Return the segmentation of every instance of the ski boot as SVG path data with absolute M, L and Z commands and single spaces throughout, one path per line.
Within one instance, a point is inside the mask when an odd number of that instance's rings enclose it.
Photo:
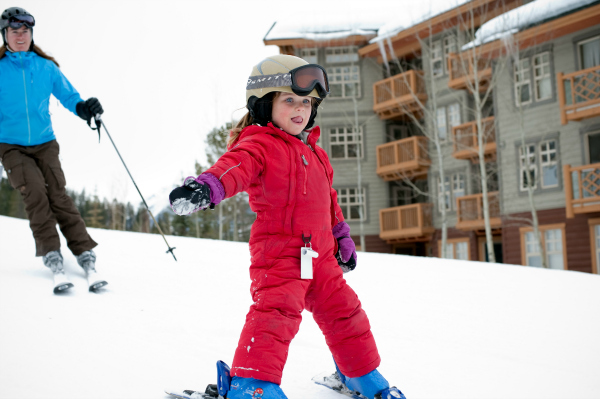
M 89 291 L 94 292 L 108 284 L 105 280 L 100 277 L 95 268 L 96 255 L 93 250 L 88 250 L 90 251 L 85 251 L 79 255 L 76 256 L 78 264 L 83 268 L 86 273 L 86 277 L 88 281 Z
M 337 373 L 342 384 L 346 386 L 348 390 L 356 392 L 369 399 L 394 399 L 392 398 L 406 399 L 400 390 L 395 387 L 390 387 L 388 382 L 376 369 L 360 377 L 351 378 L 343 375 L 336 364 Z
M 63 292 L 73 287 L 73 284 L 69 280 L 64 271 L 63 264 L 63 259 L 62 255 L 59 250 L 48 252 L 43 258 L 44 265 L 49 268 L 50 268 L 53 274 L 54 286 L 54 290 L 53 290 L 55 294 Z
M 216 388 L 213 384 L 208 386 L 206 392 L 217 390 L 219 397 L 230 399 L 288 399 L 279 386 L 279 385 L 269 382 L 251 378 L 231 377 L 229 366 L 221 361 L 217 361 L 218 378 Z

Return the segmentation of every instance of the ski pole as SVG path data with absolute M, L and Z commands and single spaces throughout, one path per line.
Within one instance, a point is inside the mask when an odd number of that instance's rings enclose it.
M 164 240 L 168 248 L 166 254 L 170 252 L 175 260 L 177 261 L 173 251 L 176 247 L 170 247 L 162 230 L 160 226 L 157 222 L 154 216 L 150 210 L 145 200 L 134 179 L 124 161 L 104 123 L 101 119 L 101 115 L 97 113 L 95 117 L 94 117 L 98 132 L 100 137 L 100 127 L 103 126 L 105 131 L 117 153 L 123 164 L 132 181 L 142 200 L 147 210 L 158 229 Z

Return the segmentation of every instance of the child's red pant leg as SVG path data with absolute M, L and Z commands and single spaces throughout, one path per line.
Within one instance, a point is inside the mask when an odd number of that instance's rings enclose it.
M 299 246 L 290 248 L 285 248 L 278 257 L 270 263 L 268 267 L 260 262 L 253 264 L 250 270 L 250 274 L 252 281 L 251 290 L 254 303 L 251 307 L 246 319 L 235 354 L 231 371 L 232 376 L 251 378 L 272 382 L 277 384 L 281 383 L 282 372 L 287 359 L 289 344 L 298 331 L 301 320 L 301 313 L 304 308 L 304 298 L 311 280 L 301 280 L 299 274 Z
M 306 298 L 306 309 L 312 312 L 314 318 L 324 335 L 335 361 L 343 374 L 348 377 L 358 377 L 364 375 L 377 368 L 381 362 L 368 319 L 355 292 L 347 285 L 342 272 L 335 258 L 330 255 L 319 259 L 318 266 L 314 268 L 314 278 Z

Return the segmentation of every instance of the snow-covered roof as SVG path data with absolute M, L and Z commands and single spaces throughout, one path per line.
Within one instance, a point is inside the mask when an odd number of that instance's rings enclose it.
M 351 19 L 345 18 L 338 21 L 331 18 L 311 18 L 310 23 L 306 22 L 298 22 L 298 20 L 283 20 L 277 21 L 265 36 L 265 41 L 289 39 L 302 39 L 318 41 L 324 41 L 344 38 L 356 35 L 364 36 L 368 38 L 375 36 L 379 27 L 386 22 L 381 18 L 370 18 L 365 20 L 359 19 Z
M 482 25 L 476 33 L 475 40 L 463 46 L 463 50 L 484 44 L 501 38 L 540 23 L 557 17 L 588 5 L 599 2 L 598 0 L 535 0 L 527 4 L 509 11 L 490 20 Z
M 419 6 L 414 8 L 406 7 L 405 11 L 394 15 L 394 18 L 384 25 L 378 30 L 378 35 L 369 42 L 373 43 L 378 42 L 394 36 L 400 32 L 444 13 L 471 1 L 472 0 L 432 0 L 428 2 L 415 2 Z
M 412 2 L 402 1 L 386 2 L 384 6 L 371 7 L 367 12 L 360 12 L 356 10 L 351 14 L 344 12 L 325 13 L 321 16 L 311 16 L 309 21 L 294 18 L 278 20 L 264 38 L 267 41 L 289 39 L 303 39 L 319 41 L 338 39 L 356 35 L 364 36 L 372 42 L 383 40 L 413 26 L 468 2 L 472 0 L 425 0 Z

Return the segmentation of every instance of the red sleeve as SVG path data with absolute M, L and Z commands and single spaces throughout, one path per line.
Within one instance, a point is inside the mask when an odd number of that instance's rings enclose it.
M 263 170 L 267 145 L 270 136 L 266 135 L 255 135 L 241 141 L 235 146 L 222 155 L 216 163 L 204 173 L 211 173 L 219 179 L 225 190 L 225 198 L 229 198 L 240 192 L 245 191 L 260 174 Z

